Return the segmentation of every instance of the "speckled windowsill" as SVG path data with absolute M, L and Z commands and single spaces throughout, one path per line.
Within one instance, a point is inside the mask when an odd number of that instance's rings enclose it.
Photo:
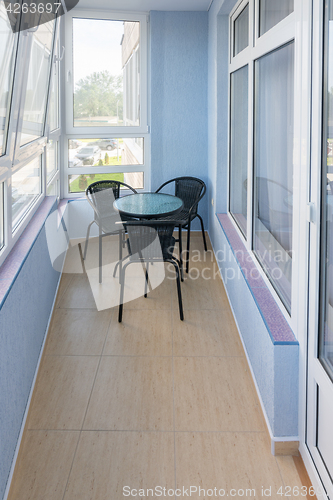
M 241 271 L 254 299 L 260 313 L 264 321 L 274 345 L 298 344 L 293 332 L 260 274 L 254 261 L 242 241 L 228 215 L 229 214 L 216 214 L 223 231 Z

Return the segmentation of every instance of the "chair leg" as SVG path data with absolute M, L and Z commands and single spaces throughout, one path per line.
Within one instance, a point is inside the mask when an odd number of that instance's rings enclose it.
M 179 247 L 180 257 L 179 259 L 180 263 L 181 281 L 184 281 L 183 272 L 183 266 L 182 249 L 182 227 L 183 226 L 179 225 Z
M 121 323 L 122 322 L 123 308 L 124 294 L 125 276 L 125 272 L 126 268 L 129 263 L 122 267 L 122 268 L 120 276 L 120 298 L 119 303 L 118 318 L 118 322 Z
M 83 260 L 87 259 L 86 258 L 88 243 L 90 232 L 91 225 L 96 221 L 92 221 L 89 225 L 87 229 L 87 231 L 85 245 L 83 257 Z
M 198 213 L 197 216 L 200 220 L 202 233 L 203 238 L 204 246 L 205 251 L 207 251 L 206 237 L 205 238 L 204 224 L 202 218 Z
M 149 263 L 148 261 L 146 265 L 145 278 L 145 282 L 144 297 L 147 298 L 147 291 L 149 279 L 148 275 L 149 271 Z
M 190 253 L 190 234 L 191 226 L 191 222 L 190 220 L 188 224 L 187 237 L 187 244 L 186 261 L 186 273 L 190 272 L 189 271 L 189 267 Z
M 171 260 L 171 259 L 167 261 L 170 262 L 174 265 L 176 271 L 177 279 L 177 285 L 178 301 L 180 318 L 183 322 L 184 318 L 183 308 L 182 299 L 181 289 L 180 276 L 180 270 L 177 263 Z
M 120 278 L 122 270 L 122 258 L 123 240 L 123 231 L 120 231 L 119 234 L 119 262 L 118 260 L 119 268 L 119 284 L 120 282 Z M 116 270 L 116 267 L 115 268 Z
M 102 231 L 99 225 L 99 283 L 102 283 Z

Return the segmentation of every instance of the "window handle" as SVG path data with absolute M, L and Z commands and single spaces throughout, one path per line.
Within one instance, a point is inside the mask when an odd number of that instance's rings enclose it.
M 65 48 L 66 47 L 62 46 L 62 50 L 61 55 L 60 57 L 56 55 L 54 55 L 54 63 L 62 61 L 62 60 L 64 56 L 65 50 Z

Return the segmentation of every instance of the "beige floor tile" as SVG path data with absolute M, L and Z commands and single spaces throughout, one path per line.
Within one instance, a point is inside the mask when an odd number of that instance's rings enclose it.
M 102 352 L 108 329 L 113 311 L 109 310 L 97 312 L 93 310 L 71 309 L 57 309 L 54 313 L 53 320 L 47 343 L 45 350 L 45 355 L 100 355 Z
M 184 321 L 180 322 L 178 317 L 174 317 L 173 322 L 173 337 L 174 347 L 173 352 L 174 356 L 243 356 L 243 350 L 235 323 L 231 311 L 227 309 L 221 310 L 192 310 L 187 313 Z
M 105 355 L 142 356 L 172 356 L 172 338 L 171 311 L 164 311 L 150 310 L 146 311 L 138 310 L 126 310 L 124 314 L 122 323 L 118 323 L 118 311 L 115 311 L 110 326 L 103 354 Z
M 59 302 L 57 307 L 62 308 L 77 308 L 86 309 L 88 308 L 96 310 L 96 305 L 87 276 L 85 275 L 74 275 L 73 279 L 72 279 L 67 288 L 63 294 Z
M 16 467 L 8 500 L 62 500 L 70 471 L 75 451 L 79 437 L 79 432 L 71 431 L 27 431 L 24 436 L 21 446 L 20 453 Z
M 66 258 L 63 269 L 63 273 L 69 273 L 80 274 L 84 273 L 84 268 L 82 262 L 82 256 L 79 245 L 82 244 L 82 238 L 80 239 L 71 240 L 66 254 Z M 83 252 L 83 247 L 81 247 Z
M 115 357 L 103 356 L 98 372 L 83 428 L 87 430 L 163 430 L 168 431 L 173 430 L 172 372 L 172 358 L 163 357 L 159 358 L 147 357 Z
M 174 360 L 175 398 L 175 429 L 179 431 L 185 430 L 198 431 L 264 431 L 264 425 L 258 401 L 253 391 L 249 377 L 251 376 L 244 358 L 240 357 L 221 358 L 213 357 L 182 358 L 177 356 Z
M 61 300 L 64 293 L 68 287 L 74 276 L 73 274 L 62 274 L 58 290 L 57 298 L 56 303 L 56 307 L 58 307 L 58 305 Z
M 77 430 L 81 429 L 92 388 L 99 360 L 99 356 L 45 356 L 39 371 L 37 382 L 32 402 L 28 417 L 27 429 L 65 429 Z
M 126 271 L 125 286 L 130 287 L 125 292 L 124 296 L 125 300 L 124 307 L 124 315 L 126 315 L 126 310 L 131 309 L 149 310 L 153 309 L 158 310 L 171 310 L 171 296 L 173 292 L 176 293 L 176 285 L 173 279 L 169 279 L 167 274 L 159 285 L 155 287 L 153 285 L 153 290 L 149 291 L 146 298 L 143 296 L 144 292 L 144 276 L 141 278 L 141 270 L 140 273 L 140 279 L 135 282 Z M 128 301 L 131 295 L 127 292 L 134 287 L 140 290 L 141 296 L 133 300 Z M 128 269 L 135 267 L 130 265 Z M 174 289 L 170 288 L 174 285 Z
M 122 489 L 128 485 L 131 489 L 150 488 L 160 485 L 167 488 L 174 488 L 174 438 L 173 433 L 167 433 L 147 432 L 143 433 L 133 432 L 82 432 L 64 500 L 121 500 L 125 497 Z M 145 498 L 138 494 L 135 498 Z
M 229 496 L 260 499 L 266 497 L 262 495 L 262 488 L 266 489 L 271 488 L 271 494 L 268 498 L 279 499 L 277 492 L 282 483 L 278 467 L 275 459 L 271 454 L 263 433 L 176 433 L 176 456 L 177 488 L 200 487 L 205 490 L 217 488 L 225 490 L 225 497 Z M 209 492 L 199 494 L 194 489 L 191 498 L 203 500 L 207 500 L 211 497 Z M 255 494 L 248 491 L 246 495 L 246 489 L 255 490 Z M 239 495 L 238 490 L 244 490 Z
M 229 303 L 221 279 L 218 277 L 212 278 L 211 273 L 209 279 L 206 279 L 202 274 L 202 270 L 191 268 L 189 274 L 184 273 L 184 281 L 181 285 L 184 310 L 215 309 L 230 308 Z M 172 295 L 172 305 L 173 309 L 178 309 L 178 302 L 176 293 Z

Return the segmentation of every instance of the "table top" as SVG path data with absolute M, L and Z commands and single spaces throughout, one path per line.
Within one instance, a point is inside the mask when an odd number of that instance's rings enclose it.
M 183 201 L 179 198 L 175 196 L 162 193 L 138 193 L 124 196 L 115 200 L 113 204 L 115 209 L 122 213 L 124 215 L 140 218 L 148 218 L 168 216 L 178 213 L 183 207 Z

